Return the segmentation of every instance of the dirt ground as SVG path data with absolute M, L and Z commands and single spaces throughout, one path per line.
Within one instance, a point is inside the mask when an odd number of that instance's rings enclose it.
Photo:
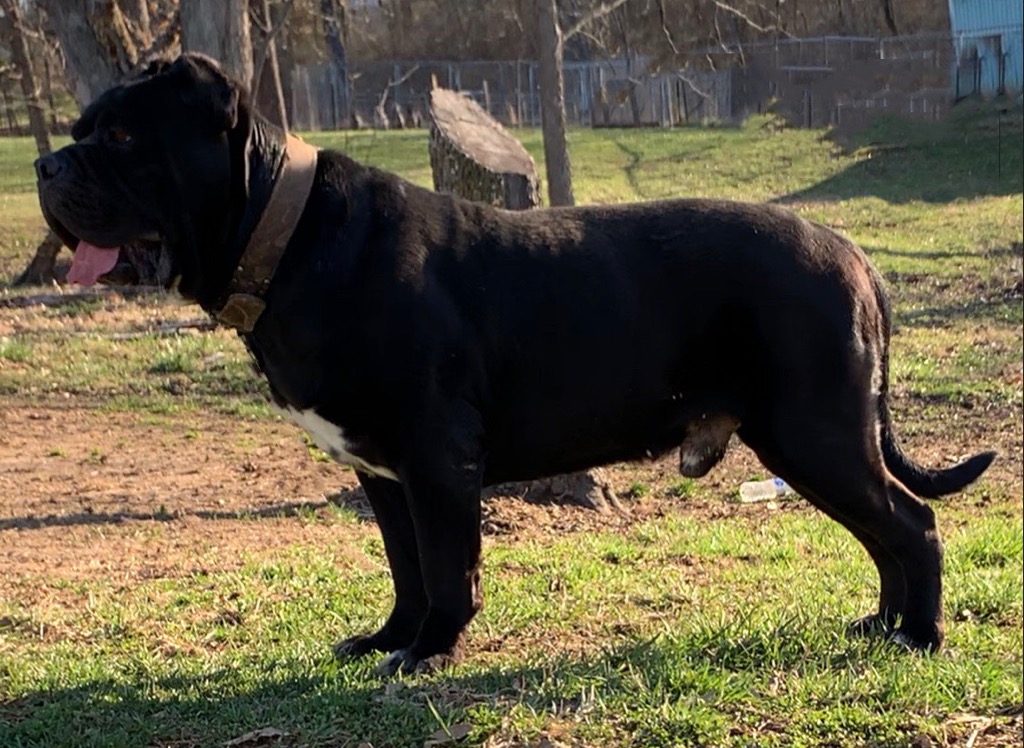
M 184 575 L 200 569 L 236 568 L 250 552 L 264 553 L 296 544 L 337 544 L 375 530 L 352 471 L 311 457 L 298 428 L 284 421 L 255 421 L 209 413 L 181 419 L 154 419 L 139 414 L 25 405 L 0 409 L 0 566 L 5 584 L 43 576 L 74 579 L 102 576 L 123 580 Z M 723 463 L 697 484 L 693 497 L 669 497 L 669 487 L 679 479 L 673 456 L 647 464 L 614 466 L 606 472 L 626 511 L 597 512 L 570 505 L 538 504 L 516 497 L 496 496 L 485 502 L 483 527 L 486 535 L 508 539 L 621 527 L 667 512 L 682 512 L 702 521 L 739 513 L 768 517 L 772 510 L 762 505 L 738 505 L 727 500 L 742 480 L 760 470 L 753 453 L 735 444 Z M 986 477 L 1021 492 L 1021 422 L 996 432 L 980 418 L 957 422 L 957 441 L 947 437 L 906 447 L 925 464 L 942 464 L 976 446 L 997 447 L 1002 455 Z M 364 523 L 295 521 L 301 515 L 333 516 L 329 502 L 348 507 L 369 520 Z M 780 503 L 778 511 L 810 511 L 802 501 Z M 630 495 L 638 483 L 645 485 L 645 496 Z
M 95 398 L 72 397 L 30 401 L 7 397 L 0 402 L 0 595 L 30 603 L 77 605 L 75 581 L 107 580 L 116 588 L 141 581 L 236 569 L 255 557 L 271 557 L 292 547 L 329 548 L 340 563 L 369 564 L 365 553 L 343 553 L 346 547 L 358 549 L 378 534 L 352 470 L 313 458 L 297 426 L 282 420 L 256 420 L 207 412 L 174 417 L 102 409 Z M 604 471 L 625 510 L 599 511 L 496 494 L 484 502 L 485 546 L 527 539 L 540 541 L 574 532 L 620 529 L 671 512 L 701 522 L 741 515 L 756 523 L 769 523 L 778 512 L 814 512 L 803 500 L 742 506 L 729 500 L 743 480 L 764 472 L 750 451 L 735 443 L 724 460 L 685 497 L 670 495 L 681 484 L 674 454 L 652 463 L 612 466 Z M 1023 421 L 1018 411 L 943 409 L 936 418 L 921 416 L 922 404 L 896 398 L 897 430 L 903 414 L 915 421 L 914 437 L 901 440 L 909 454 L 926 465 L 942 466 L 982 448 L 996 448 L 1002 455 L 979 485 L 955 500 L 987 510 L 989 485 L 999 497 L 1022 496 Z M 106 300 L 100 307 L 78 315 L 51 315 L 38 306 L 24 307 L 9 301 L 0 317 L 0 337 L 32 333 L 135 335 L 190 321 L 193 309 Z M 975 715 L 953 715 L 944 744 L 994 748 L 1019 744 L 1020 716 L 1012 714 L 1009 722 Z M 363 522 L 336 521 L 335 505 L 355 513 Z
M 104 578 L 117 587 L 147 580 L 236 568 L 255 554 L 266 556 L 298 544 L 310 547 L 357 548 L 377 533 L 352 471 L 313 459 L 296 427 L 284 421 L 253 421 L 208 413 L 185 419 L 153 419 L 137 414 L 64 407 L 19 405 L 0 408 L 0 596 L 16 595 L 26 603 L 74 604 L 74 586 L 59 583 Z M 725 459 L 686 499 L 668 496 L 668 490 L 679 478 L 673 457 L 652 464 L 611 466 L 605 473 L 627 510 L 598 512 L 571 505 L 537 504 L 518 497 L 495 496 L 484 503 L 485 544 L 592 530 L 613 530 L 672 511 L 702 522 L 743 513 L 756 522 L 771 522 L 777 512 L 814 512 L 804 501 L 742 505 L 726 500 L 740 482 L 760 469 L 751 452 L 735 445 Z M 1010 416 L 999 429 L 981 414 L 976 418 L 956 421 L 956 431 L 906 444 L 912 455 L 929 464 L 939 464 L 981 445 L 998 448 L 1002 455 L 987 478 L 1010 487 L 1011 495 L 1021 496 L 1021 418 Z M 1020 714 L 994 719 L 978 715 L 952 715 L 939 745 L 920 735 L 914 746 L 970 745 L 976 748 L 1003 748 L 1020 743 Z M 329 502 L 349 508 L 368 521 L 358 523 L 330 521 L 335 514 Z M 988 499 L 982 489 L 967 498 L 982 508 Z M 629 495 L 639 482 L 648 488 L 645 496 Z M 356 553 L 340 556 L 355 560 L 366 556 Z
M 372 522 L 295 521 L 312 513 L 325 521 L 334 515 L 328 501 L 348 507 L 370 520 L 353 471 L 313 459 L 297 427 L 283 420 L 256 420 L 204 412 L 176 418 L 98 408 L 101 398 L 64 393 L 38 402 L 5 396 L 0 405 L 0 586 L 43 576 L 73 579 L 101 576 L 124 579 L 182 575 L 198 569 L 232 568 L 244 563 L 246 553 L 264 553 L 298 544 L 343 546 L 347 535 L 377 534 Z M 604 471 L 627 511 L 596 512 L 572 505 L 540 504 L 500 495 L 485 501 L 483 526 L 486 536 L 508 538 L 621 527 L 666 512 L 684 512 L 702 521 L 739 512 L 768 519 L 772 511 L 763 505 L 742 506 L 728 501 L 742 481 L 764 472 L 751 452 L 735 443 L 724 460 L 684 498 L 668 495 L 680 479 L 674 454 L 659 462 L 614 466 Z M 102 291 L 84 313 L 57 314 L 64 299 L 10 298 L 0 304 L 0 336 L 38 334 L 133 336 L 195 323 L 195 308 L 159 296 L 133 300 Z M 983 448 L 996 448 L 1002 455 L 984 479 L 1013 488 L 1009 496 L 1021 496 L 1022 422 L 1020 412 L 952 409 L 933 418 L 915 415 L 918 403 L 895 401 L 897 431 L 904 411 L 920 425 L 915 438 L 902 440 L 909 454 L 926 465 L 942 466 Z M 803 501 L 782 503 L 780 511 L 811 511 Z
M 286 422 L 250 421 L 210 414 L 175 422 L 152 423 L 137 414 L 25 406 L 5 408 L 0 414 L 0 558 L 6 578 L 43 575 L 73 579 L 98 575 L 123 578 L 180 575 L 202 568 L 228 568 L 240 564 L 247 550 L 265 552 L 295 544 L 339 543 L 345 534 L 376 530 L 343 523 L 294 521 L 299 514 L 309 512 L 330 517 L 329 501 L 350 508 L 370 520 L 353 471 L 311 458 L 297 427 Z M 522 536 L 622 526 L 665 510 L 664 503 L 652 497 L 624 499 L 629 513 L 592 511 L 569 505 L 539 505 L 516 498 L 497 496 L 485 502 L 484 533 L 494 536 Z M 641 477 L 625 466 L 608 471 L 620 494 Z M 671 464 L 648 465 L 644 473 L 669 472 Z

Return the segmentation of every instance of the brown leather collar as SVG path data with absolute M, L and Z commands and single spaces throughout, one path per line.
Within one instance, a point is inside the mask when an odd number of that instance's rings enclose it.
M 318 149 L 291 135 L 287 135 L 284 162 L 270 198 L 242 254 L 235 272 L 225 292 L 225 301 L 214 315 L 219 322 L 245 333 L 251 332 L 266 305 L 263 298 L 304 209 L 315 175 Z

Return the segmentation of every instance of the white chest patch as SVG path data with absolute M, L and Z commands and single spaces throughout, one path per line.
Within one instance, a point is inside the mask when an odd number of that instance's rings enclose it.
M 290 407 L 284 411 L 290 418 L 310 435 L 318 447 L 338 462 L 349 465 L 361 472 L 397 481 L 398 477 L 392 470 L 386 467 L 372 464 L 352 453 L 341 428 L 318 415 L 313 409 L 299 410 Z

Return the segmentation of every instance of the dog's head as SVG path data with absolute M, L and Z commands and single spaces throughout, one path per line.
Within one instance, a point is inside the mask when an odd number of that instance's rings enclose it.
M 105 92 L 86 109 L 72 131 L 73 143 L 36 161 L 39 197 L 45 221 L 75 254 L 70 280 L 87 285 L 116 276 L 120 251 L 160 252 L 157 264 L 161 283 L 168 286 L 179 276 L 182 295 L 196 299 L 205 271 L 214 259 L 208 256 L 227 241 L 233 215 L 238 212 L 239 188 L 244 201 L 244 153 L 249 124 L 246 94 L 213 60 L 202 55 L 186 54 L 171 62 L 154 63 L 142 74 Z

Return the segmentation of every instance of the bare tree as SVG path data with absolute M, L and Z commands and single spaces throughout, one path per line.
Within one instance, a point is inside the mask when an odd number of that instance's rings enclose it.
M 566 137 L 566 119 L 562 65 L 563 59 L 563 42 L 557 14 L 556 0 L 538 0 L 538 71 L 540 88 L 542 124 L 548 186 L 549 202 L 551 206 L 570 206 L 574 204 L 571 170 Z
M 567 148 L 563 74 L 564 40 L 559 20 L 557 0 L 538 0 L 537 11 L 538 75 L 540 88 L 541 114 L 548 186 L 549 204 L 554 206 L 574 204 L 570 161 Z M 578 20 L 569 28 L 568 37 L 582 33 L 587 26 L 609 15 L 626 4 L 630 0 L 605 0 L 581 14 Z
M 5 16 L 1 19 L 11 40 L 12 56 L 15 65 L 20 72 L 22 89 L 27 103 L 31 129 L 40 156 L 48 154 L 51 150 L 50 139 L 30 52 L 25 35 L 20 8 L 16 0 L 0 0 L 0 8 Z M 31 262 L 15 280 L 16 285 L 37 284 L 51 280 L 56 257 L 63 245 L 53 232 L 47 232 L 47 236 L 37 249 Z
M 216 59 L 230 74 L 247 87 L 251 86 L 253 78 L 253 61 L 248 0 L 222 0 L 218 2 L 207 0 L 180 0 L 180 11 L 182 48 L 186 51 L 202 52 Z
M 138 63 L 138 48 L 130 33 L 120 8 L 115 0 L 40 0 L 40 6 L 48 15 L 51 27 L 58 37 L 66 60 L 66 71 L 72 92 L 79 106 L 83 108 Z M 48 284 L 54 282 L 56 259 L 63 245 L 52 232 L 48 232 L 42 243 L 38 246 L 29 264 L 15 280 L 15 285 L 35 285 Z
M 21 11 L 16 0 L 0 0 L 0 9 L 3 13 L 2 22 L 10 39 L 12 59 L 15 67 L 20 74 L 21 86 L 27 107 L 31 130 L 39 155 L 47 155 L 51 148 L 46 120 L 31 56 L 22 22 Z
M 323 24 L 324 34 L 331 60 L 336 64 L 343 67 L 347 66 L 347 56 L 346 47 L 348 32 L 348 18 L 346 5 L 343 0 L 318 0 Z
M 259 55 L 254 62 L 254 71 L 252 85 L 253 100 L 258 101 L 266 101 L 268 96 L 271 105 L 264 112 L 272 122 L 287 131 L 288 123 L 286 104 L 281 79 L 277 50 L 277 39 L 294 4 L 294 0 L 286 0 L 275 19 L 269 0 L 257 0 L 258 13 L 256 8 L 251 8 L 251 22 L 260 32 L 262 39 Z M 264 90 L 269 85 L 269 90 Z
M 323 30 L 329 58 L 339 73 L 340 81 L 340 104 L 339 109 L 342 114 L 342 119 L 346 120 L 350 117 L 351 94 L 351 83 L 349 75 L 347 50 L 349 22 L 345 0 L 319 0 L 320 10 L 322 18 Z
M 898 35 L 900 32 L 895 19 L 895 14 L 892 0 L 880 0 L 881 7 L 887 28 L 894 35 Z
M 138 62 L 138 49 L 116 0 L 41 0 L 40 5 L 47 11 L 51 26 L 59 39 L 66 62 L 66 71 L 76 103 L 83 108 L 119 78 L 133 69 Z

